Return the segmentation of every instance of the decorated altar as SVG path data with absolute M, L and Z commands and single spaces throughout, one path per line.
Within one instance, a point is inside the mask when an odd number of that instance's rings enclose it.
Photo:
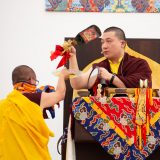
M 107 97 L 104 101 L 99 101 L 96 97 L 90 96 L 92 97 L 77 97 L 73 100 L 72 105 L 72 110 L 74 117 L 86 130 L 101 146 L 106 152 L 113 156 L 114 159 L 124 159 L 128 160 L 139 159 L 145 159 L 157 149 L 160 144 L 160 97 L 153 97 L 153 102 L 150 107 L 149 114 L 149 133 L 147 136 L 145 133 L 147 129 L 147 124 L 144 129 L 143 127 L 141 132 L 139 130 L 137 131 L 136 116 L 136 107 L 134 98 L 122 97 Z M 142 141 L 138 141 L 137 139 L 138 132 L 141 133 L 139 139 Z M 142 147 L 139 148 L 141 142 Z

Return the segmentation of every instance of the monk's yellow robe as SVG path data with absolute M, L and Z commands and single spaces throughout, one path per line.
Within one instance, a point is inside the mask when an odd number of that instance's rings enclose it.
M 47 126 L 43 118 L 42 113 L 40 106 L 39 106 L 28 99 L 19 92 L 20 91 L 13 90 L 7 97 L 7 98 L 0 101 L 0 160 L 50 160 L 51 158 L 48 149 L 48 144 L 49 138 L 50 136 L 54 136 Z

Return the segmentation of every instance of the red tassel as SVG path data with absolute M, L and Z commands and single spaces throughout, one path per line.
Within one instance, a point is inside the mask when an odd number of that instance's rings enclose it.
M 55 59 L 59 56 L 61 56 L 64 49 L 62 49 L 64 48 L 59 45 L 56 45 L 55 51 L 51 52 L 51 56 L 50 57 L 51 61 Z
M 67 52 L 65 51 L 64 53 L 64 48 L 62 46 L 58 45 L 56 45 L 55 51 L 52 52 L 50 57 L 51 61 L 52 61 L 58 57 L 59 56 L 63 56 L 57 67 L 58 68 L 66 64 L 66 63 L 70 57 L 69 52 Z
M 66 64 L 67 62 L 70 57 L 69 53 L 67 51 L 63 56 L 57 67 L 58 68 Z
M 146 145 L 146 127 L 147 126 L 143 125 L 142 130 L 142 137 L 144 144 L 145 147 Z

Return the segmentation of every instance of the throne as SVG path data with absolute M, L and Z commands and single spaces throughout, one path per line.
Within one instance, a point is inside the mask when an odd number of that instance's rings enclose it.
M 151 69 L 152 69 L 152 84 L 153 88 L 158 89 L 160 88 L 160 53 L 159 55 L 160 49 L 160 40 L 158 39 L 127 39 L 127 45 L 125 49 L 128 53 L 134 56 L 146 59 L 149 64 Z M 74 130 L 73 135 L 75 140 L 76 152 L 76 160 L 80 160 L 84 159 L 83 155 L 85 155 L 85 159 L 89 160 L 93 160 L 104 159 L 111 160 L 114 158 L 108 154 L 103 149 L 83 127 L 75 120 L 74 121 Z M 79 46 L 77 46 L 77 58 L 80 70 L 87 70 L 92 64 L 93 63 L 103 60 L 103 58 L 101 54 L 101 46 L 100 39 L 97 39 L 87 44 Z M 67 84 L 67 89 L 66 96 L 64 102 L 64 116 L 63 127 L 64 129 L 68 126 L 69 112 L 72 103 L 73 95 L 75 98 L 77 94 L 76 91 L 73 91 L 70 85 L 70 81 L 67 81 L 66 86 Z M 157 150 L 146 159 L 150 159 L 152 158 L 156 160 L 160 155 Z M 66 155 L 66 144 L 62 144 L 62 160 L 64 160 Z M 71 38 L 65 38 L 67 39 L 65 40 L 69 39 Z

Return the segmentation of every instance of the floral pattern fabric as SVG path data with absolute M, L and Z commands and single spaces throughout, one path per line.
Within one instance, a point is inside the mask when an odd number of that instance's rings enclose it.
M 108 13 L 112 12 L 131 13 L 135 12 L 142 13 L 151 13 L 160 12 L 160 1 L 158 0 L 45 0 L 46 10 L 48 11 L 52 11 L 71 12 L 104 12 Z
M 75 98 L 72 104 L 72 111 L 76 120 L 93 136 L 95 140 L 101 144 L 102 148 L 117 159 L 133 160 L 136 159 L 142 160 L 149 156 L 160 144 L 160 98 L 153 98 L 153 105 L 150 111 L 150 117 L 151 115 L 150 124 L 150 133 L 147 137 L 147 142 L 145 146 L 144 143 L 141 151 L 134 143 L 135 128 L 136 124 L 134 123 L 136 110 L 134 103 L 128 98 L 115 97 L 113 98 L 108 98 L 103 101 L 99 102 L 95 97 L 84 97 L 80 98 Z

